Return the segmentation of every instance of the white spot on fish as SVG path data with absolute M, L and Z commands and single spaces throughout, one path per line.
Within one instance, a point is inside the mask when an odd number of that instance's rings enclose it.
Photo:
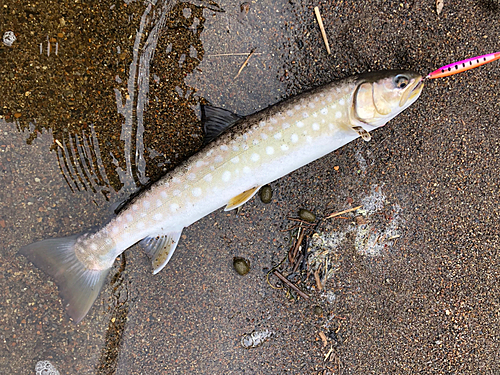
M 313 117 L 318 117 L 318 115 L 315 111 L 315 113 L 313 113 Z
M 254 139 L 252 143 L 254 144 L 252 145 L 258 145 L 259 143 L 260 142 L 256 139 Z
M 248 174 L 250 174 L 251 173 L 251 169 L 247 166 L 246 165 L 243 169 L 243 173 Z
M 213 178 L 214 177 L 210 174 L 206 174 L 208 175 L 205 175 L 203 179 L 208 182 L 211 182 Z
M 273 130 L 273 126 L 269 126 L 268 128 L 270 132 L 271 131 Z
M 200 168 L 201 167 L 205 164 L 205 162 L 200 160 L 196 162 L 196 167 Z
M 228 149 L 229 148 L 225 145 L 221 145 L 220 148 L 222 151 L 227 151 Z
M 286 114 L 290 117 L 292 117 L 294 113 L 292 112 L 294 111 L 288 110 L 287 109 Z
M 163 204 L 163 203 L 159 198 L 156 202 L 157 207 L 161 207 Z
M 192 173 L 188 175 L 188 180 L 191 180 L 192 181 L 196 179 L 196 175 L 193 173 Z
M 318 102 L 319 101 L 319 97 L 317 95 L 315 98 L 314 96 L 314 101 Z
M 215 169 L 216 168 L 212 165 L 211 164 L 210 168 L 213 172 Z
M 330 107 L 330 108 L 335 109 L 336 108 L 336 104 L 332 104 Z
M 137 211 L 139 208 L 140 207 L 136 204 L 135 203 L 132 207 L 133 212 L 134 211 Z
M 261 136 L 262 139 L 265 140 L 268 138 L 268 135 L 264 133 L 262 133 Z
M 308 118 L 309 116 L 309 114 L 307 112 L 303 112 L 302 115 L 303 118 Z
M 166 191 L 161 191 L 160 194 L 162 198 L 167 198 L 167 194 Z
M 253 153 L 251 156 L 251 160 L 255 162 L 256 162 L 260 159 L 260 155 L 256 153 Z
M 237 156 L 233 158 L 232 157 L 231 162 L 236 164 L 237 163 L 240 161 L 239 157 Z
M 330 123 L 328 124 L 329 130 L 334 130 L 334 126 L 335 127 L 333 123 Z
M 177 189 L 173 191 L 173 196 L 179 196 L 181 193 L 181 191 Z
M 274 148 L 270 146 L 266 147 L 266 152 L 268 155 L 272 155 L 274 152 Z
M 208 157 L 209 157 L 213 154 L 214 150 L 212 149 L 208 151 L 206 155 Z
M 341 88 L 339 87 L 337 87 L 336 90 L 337 93 L 340 93 L 341 92 Z
M 287 144 L 282 144 L 281 147 L 280 147 L 282 151 L 287 151 L 289 148 Z
M 295 104 L 294 109 L 298 111 L 299 109 L 300 111 L 301 107 L 300 105 L 296 105 Z
M 214 160 L 216 163 L 221 163 L 223 161 L 223 157 L 221 155 L 217 155 Z
M 328 109 L 325 107 L 320 110 L 321 114 L 326 115 L 328 113 Z
M 294 133 L 294 134 L 291 135 L 291 139 L 292 143 L 297 143 L 298 141 L 298 135 Z
M 264 127 L 266 123 L 263 121 L 262 120 L 259 124 L 260 127 Z
M 246 151 L 247 149 L 248 151 L 249 147 L 247 144 L 243 144 L 242 147 L 242 149 Z
M 304 125 L 305 124 L 301 121 L 299 121 L 296 123 L 297 127 L 302 128 Z
M 277 119 L 273 118 L 272 117 L 269 121 L 274 124 L 276 124 L 278 122 Z
M 154 220 L 159 221 L 163 219 L 163 214 L 159 213 L 158 213 L 154 215 L 153 218 Z
M 147 213 L 146 212 L 142 212 L 140 215 L 141 218 L 143 218 L 147 216 Z
M 97 249 L 98 248 L 96 244 L 92 243 L 90 246 L 91 250 L 96 251 Z
M 172 182 L 175 183 L 180 183 L 181 181 L 178 177 L 174 177 L 173 179 L 172 177 Z
M 231 172 L 226 170 L 227 171 L 224 171 L 222 175 L 222 179 L 224 182 L 228 182 L 230 180 L 231 176 Z
M 171 212 L 175 212 L 179 209 L 179 205 L 175 203 L 171 203 L 173 204 L 170 204 L 170 208 Z
M 276 139 L 280 139 L 282 136 L 281 132 L 277 132 L 279 133 L 274 134 L 274 138 Z
M 119 231 L 120 230 L 119 227 L 115 226 L 114 226 L 112 230 L 113 235 L 114 234 L 117 234 Z
M 343 106 L 344 104 L 345 106 L 345 100 L 344 99 L 340 99 L 339 101 L 339 105 Z
M 197 187 L 192 190 L 192 195 L 196 197 L 200 196 L 202 193 L 202 192 L 201 188 Z
M 129 214 L 127 214 L 126 217 L 127 221 L 132 222 L 133 220 L 133 216 Z
M 143 206 L 145 209 L 149 209 L 150 206 L 150 202 L 148 201 L 144 201 L 143 204 Z
M 337 111 L 335 114 L 335 116 L 338 120 L 339 119 L 343 116 L 342 115 L 341 111 Z
M 232 147 L 233 151 L 239 151 L 239 147 L 237 145 L 233 145 Z
M 316 131 L 318 131 L 320 129 L 320 125 L 317 123 L 313 123 L 312 125 L 312 129 Z
M 283 123 L 282 128 L 285 129 L 289 128 L 290 126 L 290 124 L 288 123 Z
M 141 230 L 145 228 L 145 224 L 144 222 L 140 222 L 137 224 L 137 228 Z
M 315 104 L 313 102 L 309 102 L 308 106 L 311 108 L 314 108 L 315 106 Z

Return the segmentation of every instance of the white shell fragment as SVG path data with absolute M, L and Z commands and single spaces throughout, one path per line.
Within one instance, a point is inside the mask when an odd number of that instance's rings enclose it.
M 50 361 L 46 360 L 44 361 L 39 361 L 37 362 L 35 367 L 36 375 L 60 375 L 59 371 L 54 367 Z
M 8 47 L 12 46 L 12 45 L 16 40 L 17 39 L 13 31 L 6 31 L 3 36 L 2 40 L 4 45 L 8 46 Z
M 444 5 L 444 0 L 437 0 L 436 3 L 436 12 L 438 16 L 440 15 L 443 9 Z
M 274 334 L 270 331 L 266 329 L 265 330 L 259 331 L 255 331 L 249 334 L 245 334 L 242 338 L 241 340 L 241 344 L 244 348 L 248 349 L 249 348 L 254 348 L 259 346 L 262 344 Z

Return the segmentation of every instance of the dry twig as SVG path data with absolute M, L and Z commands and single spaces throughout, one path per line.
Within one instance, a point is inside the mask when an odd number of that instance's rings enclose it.
M 327 50 L 328 54 L 331 54 L 331 52 L 328 41 L 327 37 L 319 10 L 320 9 L 316 6 L 314 9 L 315 14 L 319 25 L 324 42 Z

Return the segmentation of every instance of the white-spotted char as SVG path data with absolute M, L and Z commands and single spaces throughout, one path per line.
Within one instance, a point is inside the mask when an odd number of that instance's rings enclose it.
M 182 229 L 224 205 L 226 210 L 237 208 L 253 197 L 261 187 L 323 156 L 361 136 L 365 141 L 370 139 L 370 131 L 382 126 L 414 102 L 420 95 L 423 85 L 421 75 L 408 71 L 384 71 L 364 74 L 328 84 L 292 98 L 247 117 L 241 117 L 223 109 L 208 107 L 202 109 L 206 133 L 206 147 L 170 172 L 131 202 L 122 212 L 97 232 L 41 241 L 24 247 L 19 251 L 56 280 L 70 316 L 78 323 L 85 316 L 95 300 L 116 257 L 138 241 L 151 259 L 154 274 L 160 271 L 170 259 L 178 243 Z

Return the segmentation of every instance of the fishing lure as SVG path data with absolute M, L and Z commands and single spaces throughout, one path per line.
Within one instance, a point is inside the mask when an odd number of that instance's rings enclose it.
M 442 67 L 428 74 L 424 79 L 431 79 L 440 78 L 448 76 L 462 72 L 467 70 L 472 69 L 490 62 L 500 59 L 500 52 L 496 52 L 488 54 L 474 57 L 450 64 Z

